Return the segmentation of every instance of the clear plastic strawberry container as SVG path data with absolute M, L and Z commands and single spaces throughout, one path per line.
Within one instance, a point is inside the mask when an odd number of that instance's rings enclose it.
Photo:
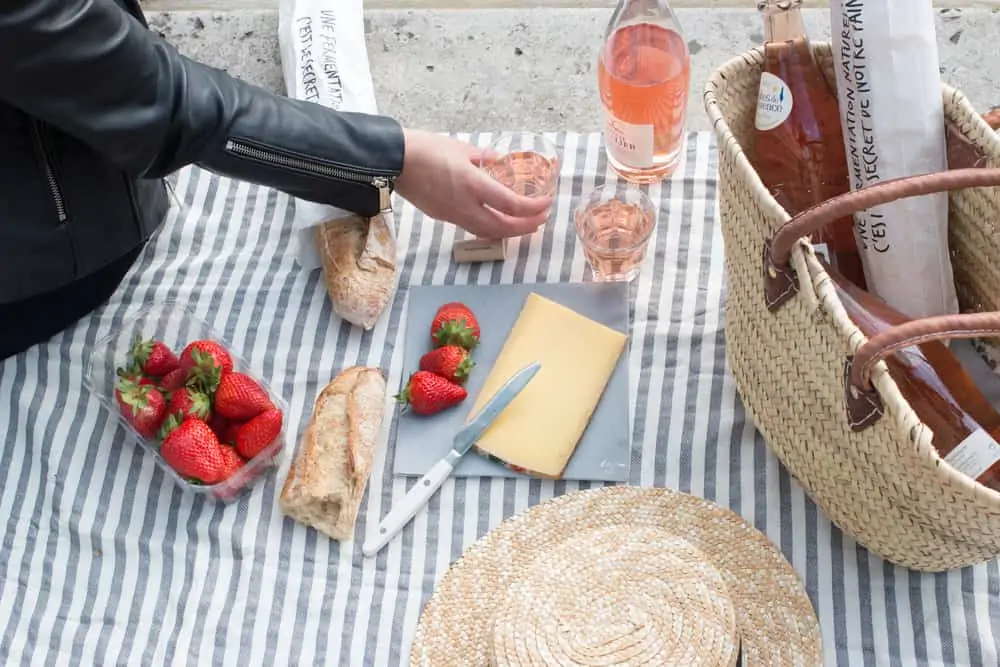
M 279 467 L 284 453 L 288 448 L 287 403 L 238 352 L 227 338 L 194 315 L 192 311 L 179 304 L 170 303 L 146 306 L 126 319 L 113 333 L 95 342 L 89 357 L 84 382 L 87 387 L 120 423 L 132 442 L 143 447 L 168 477 L 190 492 L 210 496 L 225 502 L 233 501 L 260 481 L 273 469 Z M 144 437 L 123 414 L 115 394 L 118 368 L 127 365 L 136 336 L 163 342 L 178 356 L 190 342 L 198 340 L 214 340 L 225 347 L 233 362 L 233 371 L 252 377 L 283 415 L 280 433 L 274 440 L 229 477 L 213 484 L 204 484 L 191 481 L 180 474 L 162 457 L 155 439 Z

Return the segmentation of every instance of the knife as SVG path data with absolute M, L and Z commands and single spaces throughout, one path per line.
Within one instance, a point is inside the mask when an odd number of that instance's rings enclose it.
M 362 547 L 362 553 L 367 557 L 374 556 L 411 520 L 449 476 L 463 456 L 467 453 L 496 418 L 530 382 L 541 368 L 540 362 L 533 362 L 513 375 L 486 404 L 474 420 L 460 430 L 455 437 L 451 451 L 425 474 L 406 495 L 400 503 L 389 512 L 379 525 L 375 536 L 369 538 Z

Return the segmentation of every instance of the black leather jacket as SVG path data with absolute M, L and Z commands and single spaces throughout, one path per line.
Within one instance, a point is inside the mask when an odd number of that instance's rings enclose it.
M 369 217 L 384 207 L 403 162 L 402 127 L 389 118 L 331 111 L 318 105 L 276 96 L 183 56 L 148 28 L 136 0 L 4 0 L 0 5 L 0 305 L 64 286 L 109 264 L 142 244 L 161 223 L 169 205 L 162 177 L 190 163 L 231 177 L 280 189 L 296 197 L 331 204 Z

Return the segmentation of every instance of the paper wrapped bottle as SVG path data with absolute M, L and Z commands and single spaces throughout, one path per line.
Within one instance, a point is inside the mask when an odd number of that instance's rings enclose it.
M 830 3 L 834 65 L 851 190 L 855 190 L 889 179 L 947 170 L 944 113 L 932 0 L 834 0 Z M 940 193 L 895 201 L 855 214 L 855 227 L 869 290 L 897 310 L 913 318 L 956 313 L 958 308 L 948 244 L 948 194 Z

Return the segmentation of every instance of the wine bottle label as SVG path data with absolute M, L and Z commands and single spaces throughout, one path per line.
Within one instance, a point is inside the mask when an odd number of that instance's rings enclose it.
M 976 479 L 1000 461 L 1000 446 L 993 437 L 983 429 L 977 429 L 966 438 L 944 457 L 944 461 L 963 474 L 971 478 Z
M 626 167 L 637 168 L 647 168 L 653 166 L 654 146 L 654 125 L 635 124 L 629 123 L 617 118 L 605 108 L 604 129 L 606 150 L 614 159 Z
M 790 115 L 793 105 L 793 98 L 790 90 L 782 79 L 768 72 L 763 72 L 760 80 L 756 113 L 755 118 L 755 127 L 759 130 L 764 131 L 771 130 L 781 125 Z

